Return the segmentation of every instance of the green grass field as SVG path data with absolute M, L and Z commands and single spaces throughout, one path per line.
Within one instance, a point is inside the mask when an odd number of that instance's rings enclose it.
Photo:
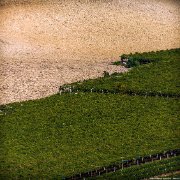
M 0 177 L 4 179 L 35 178 L 60 178 L 83 172 L 93 170 L 99 167 L 104 166 L 127 159 L 162 152 L 167 150 L 179 148 L 179 121 L 178 117 L 179 113 L 179 98 L 173 98 L 142 96 L 130 96 L 126 94 L 110 94 L 88 93 L 79 92 L 78 94 L 70 94 L 54 95 L 43 99 L 17 103 L 1 106 L 0 119 L 1 126 L 0 167 Z M 147 74 L 149 69 L 149 77 L 154 76 L 150 67 L 154 67 L 154 64 L 143 65 L 133 69 L 128 74 L 113 76 L 108 78 L 104 78 L 104 82 L 109 83 L 109 88 L 116 87 L 116 83 L 129 83 L 131 89 L 131 81 L 126 82 L 128 78 L 133 78 L 132 73 L 138 74 L 136 80 L 138 84 L 143 79 L 147 79 L 147 77 L 143 78 L 140 77 L 141 69 L 143 74 Z M 170 68 L 170 73 L 174 80 L 167 83 L 167 87 L 173 87 L 166 92 L 178 94 L 176 75 L 177 71 L 170 66 L 159 66 L 159 72 L 164 78 L 165 74 L 163 69 Z M 178 57 L 177 52 L 173 51 L 171 61 L 177 63 Z M 99 88 L 104 84 L 97 83 L 99 80 L 94 80 Z M 177 164 L 175 160 L 174 169 L 171 170 L 177 169 Z M 170 159 L 164 168 L 169 167 Z M 124 171 L 129 178 L 131 174 L 127 175 L 128 170 Z M 164 58 L 163 63 L 170 60 Z M 158 92 L 164 86 L 159 86 Z M 145 84 L 147 88 L 152 85 Z M 167 80 L 161 78 L 161 82 Z M 156 69 L 158 69 L 158 64 L 156 64 Z M 113 78 L 117 78 L 114 83 Z M 116 177 L 121 175 L 114 174 Z M 175 69 L 178 67 L 172 65 Z M 80 84 L 84 87 L 84 83 Z M 147 171 L 148 167 L 145 166 Z
M 150 93 L 155 95 L 157 94 L 159 95 L 164 94 L 169 95 L 180 96 L 180 90 L 179 92 L 180 82 L 179 78 L 180 66 L 180 49 L 174 49 L 176 50 L 160 51 L 156 53 L 152 52 L 151 53 L 135 54 L 130 56 L 135 57 L 147 57 L 153 59 L 160 59 L 160 61 L 135 67 L 127 73 L 121 74 L 115 74 L 109 77 L 99 78 L 97 79 L 87 80 L 83 82 L 75 83 L 71 84 L 77 89 L 83 91 L 87 91 L 93 88 L 94 92 L 96 89 L 97 91 L 102 89 L 112 91 L 120 91 L 123 93 L 133 92 L 135 93 L 146 94 Z

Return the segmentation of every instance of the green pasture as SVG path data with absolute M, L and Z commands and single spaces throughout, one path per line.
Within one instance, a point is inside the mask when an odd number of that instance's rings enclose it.
M 147 56 L 153 56 L 162 60 L 136 67 L 124 74 L 115 74 L 111 76 L 72 84 L 81 91 L 77 93 L 64 93 L 61 95 L 57 94 L 43 99 L 16 103 L 0 106 L 0 179 L 46 178 L 51 179 L 55 178 L 60 179 L 75 174 L 92 170 L 128 159 L 158 153 L 169 150 L 180 148 L 179 139 L 180 126 L 179 125 L 179 82 L 178 76 L 179 62 L 179 50 L 169 50 L 151 54 L 145 53 Z M 105 94 L 84 92 L 92 87 L 98 89 L 107 89 L 111 90 L 116 89 L 149 92 L 147 91 L 162 92 L 175 95 L 174 98 L 157 96 L 129 96 L 128 93 L 120 94 Z M 122 172 L 112 175 L 112 177 L 130 177 L 132 173 L 128 169 L 123 171 L 126 174 L 122 176 Z M 177 160 L 173 161 L 175 165 L 166 165 L 171 163 L 170 158 L 165 165 L 173 171 L 177 169 Z M 134 167 L 138 176 L 143 177 L 143 166 L 138 167 Z M 156 173 L 151 175 L 159 174 L 160 170 Z M 141 56 L 136 53 L 135 56 Z

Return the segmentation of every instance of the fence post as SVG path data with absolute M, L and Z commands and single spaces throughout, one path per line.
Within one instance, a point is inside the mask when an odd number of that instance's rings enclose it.
M 120 169 L 122 169 L 122 170 L 127 167 L 130 167 L 132 165 L 139 165 L 143 163 L 145 163 L 150 161 L 159 160 L 157 159 L 161 160 L 165 158 L 168 158 L 172 156 L 178 156 L 180 151 L 180 149 L 175 150 L 165 151 L 163 153 L 157 154 L 159 153 L 151 155 L 142 157 L 134 158 L 131 160 L 125 160 L 120 163 L 105 167 L 106 166 L 102 167 L 102 168 L 87 172 L 84 174 L 80 173 L 69 178 L 74 179 L 81 179 L 85 180 L 87 176 L 88 177 L 93 177 L 99 176 L 105 173 L 107 174 L 109 172 L 115 172 Z M 125 166 L 124 168 L 124 164 L 125 162 Z

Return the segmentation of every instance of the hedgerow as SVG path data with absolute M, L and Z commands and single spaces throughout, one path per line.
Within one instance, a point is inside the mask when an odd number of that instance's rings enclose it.
M 102 176 L 94 178 L 87 178 L 90 179 L 101 179 L 105 180 L 109 179 L 116 180 L 114 179 L 128 180 L 126 179 L 133 180 L 137 180 L 142 179 L 151 178 L 155 176 L 175 171 L 179 170 L 180 161 L 180 157 L 175 157 L 175 158 L 163 160 L 161 161 L 150 163 L 138 166 L 133 166 L 129 168 L 122 170 L 117 171 L 112 173 L 102 175 Z M 178 177 L 180 177 L 179 175 Z
M 113 173 L 113 176 L 119 174 L 120 170 L 122 171 L 127 168 L 130 169 L 132 169 L 129 167 L 141 166 L 141 169 L 145 168 L 144 167 L 143 165 L 151 162 L 162 161 L 162 160 L 171 158 L 170 161 L 172 161 L 171 159 L 175 157 L 180 156 L 180 149 L 175 149 L 177 150 L 171 150 L 164 152 L 159 153 L 147 156 L 142 157 L 136 157 L 130 160 L 122 160 L 121 162 L 117 162 L 109 165 L 110 166 L 106 166 L 93 170 L 83 173 L 76 174 L 70 177 L 66 177 L 66 179 L 81 179 L 92 178 L 96 178 L 100 176 L 105 176 L 105 175 Z M 150 173 L 151 169 L 150 167 L 148 172 L 145 177 L 144 171 L 143 174 L 142 174 L 136 171 L 134 171 L 134 175 L 136 172 L 139 175 L 134 177 L 137 178 L 141 175 L 141 176 L 144 175 L 144 178 L 148 176 L 151 177 L 152 173 Z M 179 167 L 178 166 L 174 167 L 174 164 L 171 164 L 171 166 L 169 162 L 169 170 L 175 170 Z M 162 173 L 161 169 L 163 168 L 157 168 L 155 172 L 157 176 L 159 174 L 157 173 Z M 166 168 L 162 169 L 165 170 L 163 172 L 167 171 L 167 168 Z M 125 175 L 128 176 L 129 174 Z M 142 176 L 141 178 L 138 179 L 142 179 Z M 159 165 L 161 166 L 160 163 Z

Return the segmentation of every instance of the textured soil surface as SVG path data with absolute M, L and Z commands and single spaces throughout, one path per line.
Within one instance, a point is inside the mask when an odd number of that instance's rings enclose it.
M 10 0 L 1 0 L 0 3 L 0 104 L 39 98 L 47 96 L 56 93 L 60 85 L 89 78 L 94 78 L 102 75 L 103 71 L 114 72 L 121 72 L 128 71 L 124 68 L 111 65 L 112 61 L 118 60 L 120 53 L 139 52 L 154 50 L 175 48 L 180 46 L 180 35 L 179 37 L 180 28 L 179 23 L 180 1 L 174 0 L 138 0 L 134 1 L 130 0 L 64 0 L 58 1 L 56 0 L 48 1 L 18 0 L 20 1 Z

